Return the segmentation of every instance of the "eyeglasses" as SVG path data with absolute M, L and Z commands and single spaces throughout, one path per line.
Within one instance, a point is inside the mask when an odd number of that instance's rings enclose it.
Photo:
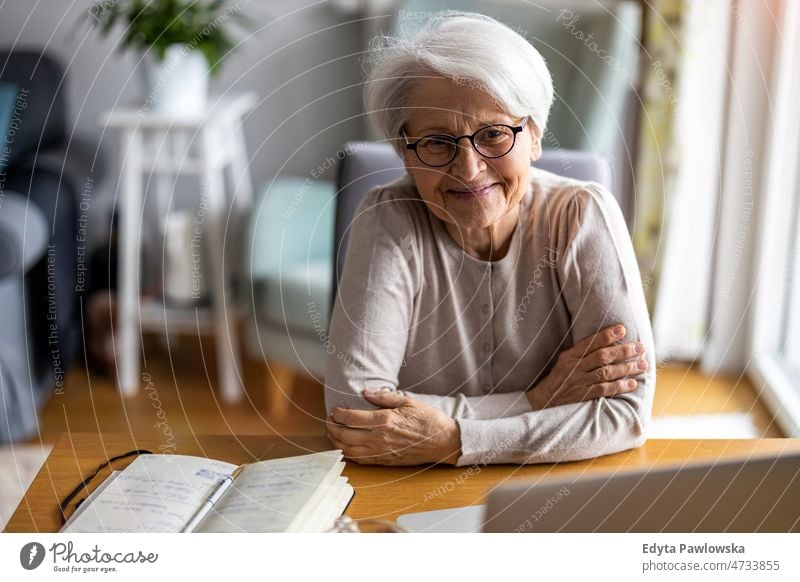
M 454 136 L 446 134 L 433 134 L 425 136 L 410 144 L 407 135 L 403 132 L 406 143 L 406 148 L 414 151 L 419 160 L 424 164 L 431 167 L 440 167 L 450 164 L 457 156 L 460 140 L 467 138 L 477 153 L 486 158 L 492 159 L 501 157 L 509 153 L 514 147 L 517 134 L 522 132 L 530 117 L 526 116 L 517 127 L 505 124 L 493 124 L 481 128 L 471 135 Z

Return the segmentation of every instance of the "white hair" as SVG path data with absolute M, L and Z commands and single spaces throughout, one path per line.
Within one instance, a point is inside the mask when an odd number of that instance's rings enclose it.
M 466 85 L 477 86 L 492 96 L 501 108 L 512 117 L 530 116 L 540 135 L 544 134 L 553 97 L 552 79 L 542 56 L 527 40 L 507 26 L 485 15 L 455 11 L 444 11 L 434 14 L 417 33 L 375 37 L 371 43 L 367 59 L 369 68 L 364 96 L 367 113 L 375 128 L 402 153 L 401 131 L 412 112 L 410 99 L 414 84 L 433 74 L 449 78 Z

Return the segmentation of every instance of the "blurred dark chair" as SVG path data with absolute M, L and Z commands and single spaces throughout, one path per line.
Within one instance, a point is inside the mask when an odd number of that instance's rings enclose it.
M 46 221 L 47 251 L 26 273 L 24 289 L 27 296 L 26 337 L 8 338 L 9 334 L 20 334 L 17 328 L 0 329 L 0 337 L 29 346 L 30 382 L 34 398 L 28 403 L 38 410 L 48 397 L 57 381 L 61 381 L 81 344 L 79 263 L 88 270 L 88 244 L 79 237 L 79 229 L 86 213 L 80 209 L 80 195 L 93 189 L 103 178 L 103 164 L 87 141 L 68 133 L 64 69 L 55 59 L 36 51 L 0 51 L 0 81 L 6 94 L 13 90 L 13 101 L 6 103 L 4 120 L 0 127 L 4 148 L 0 168 L 3 173 L 0 194 L 14 191 L 28 200 L 32 212 L 39 211 Z M 31 436 L 35 422 L 33 426 L 14 423 L 19 429 L 6 434 L 0 430 L 0 440 L 17 440 Z M 89 274 L 81 271 L 81 278 Z
M 32 366 L 32 337 L 27 324 L 32 315 L 24 278 L 44 254 L 48 235 L 47 221 L 41 211 L 20 195 L 6 191 L 2 193 L 0 204 L 0 306 L 0 411 L 0 443 L 13 441 L 35 433 L 37 426 L 37 414 L 44 395 L 43 386 L 50 386 Z

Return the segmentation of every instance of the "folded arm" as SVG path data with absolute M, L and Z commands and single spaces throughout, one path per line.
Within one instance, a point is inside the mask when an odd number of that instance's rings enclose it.
M 610 325 L 620 323 L 628 330 L 624 342 L 639 340 L 645 345 L 649 371 L 638 376 L 636 389 L 625 394 L 537 410 L 532 410 L 525 391 L 477 396 L 441 396 L 402 391 L 404 395 L 456 419 L 462 447 L 456 464 L 555 462 L 588 458 L 636 447 L 644 442 L 655 385 L 655 367 L 652 332 L 633 248 L 620 209 L 610 193 L 595 185 L 576 193 L 562 219 L 570 241 L 558 261 L 558 274 L 563 298 L 570 313 L 572 343 Z M 347 262 L 332 319 L 325 381 L 326 407 L 329 415 L 335 407 L 366 410 L 379 409 L 362 395 L 362 391 L 386 388 L 398 393 L 397 379 L 406 348 L 413 300 L 419 290 L 419 265 L 410 226 L 398 226 L 397 221 L 384 221 L 384 215 L 372 208 L 377 200 L 367 196 L 359 209 L 351 234 Z
M 477 396 L 425 394 L 411 390 L 398 391 L 398 377 L 406 349 L 414 299 L 419 291 L 420 268 L 411 219 L 399 208 L 384 204 L 379 190 L 367 194 L 356 212 L 350 235 L 346 262 L 331 320 L 325 379 L 325 398 L 328 415 L 335 406 L 357 409 L 376 409 L 361 394 L 366 389 L 376 390 L 387 388 L 432 406 L 451 418 L 487 419 L 518 415 L 532 410 L 524 391 Z
M 646 440 L 646 430 L 650 420 L 655 383 L 655 364 L 652 332 L 638 268 L 632 246 L 622 214 L 612 195 L 598 185 L 593 185 L 576 193 L 563 218 L 566 228 L 571 231 L 569 244 L 557 263 L 562 295 L 570 313 L 572 343 L 616 323 L 621 323 L 628 330 L 624 342 L 638 340 L 645 345 L 645 358 L 649 364 L 648 371 L 636 377 L 637 386 L 632 392 L 528 412 L 517 416 L 491 420 L 459 419 L 463 454 L 456 464 L 491 463 L 529 463 L 566 461 L 590 458 L 640 446 Z

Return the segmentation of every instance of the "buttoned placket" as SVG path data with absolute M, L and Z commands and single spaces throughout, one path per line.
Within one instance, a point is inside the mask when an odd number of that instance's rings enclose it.
M 487 271 L 488 276 L 485 279 L 486 283 L 483 287 L 481 311 L 483 315 L 482 335 L 480 345 L 482 366 L 481 369 L 481 389 L 484 394 L 489 393 L 493 386 L 493 377 L 492 362 L 494 350 L 494 333 L 492 321 L 492 315 L 494 310 L 494 306 L 492 290 L 493 284 L 493 275 L 494 267 L 490 262 Z

